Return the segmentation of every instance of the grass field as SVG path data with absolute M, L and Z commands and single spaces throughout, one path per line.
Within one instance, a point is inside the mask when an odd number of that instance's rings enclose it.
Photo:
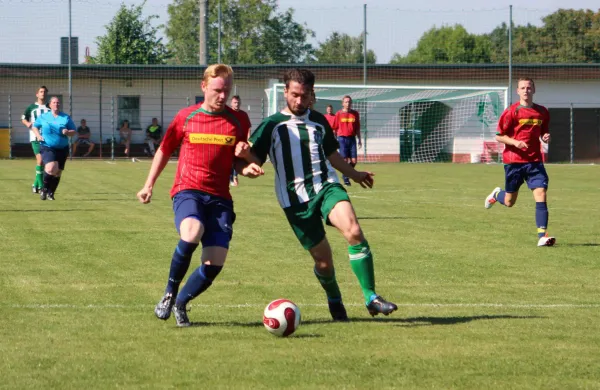
M 153 307 L 164 291 L 171 255 L 177 240 L 168 193 L 176 165 L 170 163 L 156 186 L 153 203 L 143 206 L 134 199 L 149 169 L 149 162 L 69 161 L 55 200 L 43 202 L 29 192 L 34 172 L 34 160 L 0 161 L 0 388 L 240 388 L 381 389 L 385 388 L 482 389 L 543 389 L 600 388 L 600 225 L 599 220 L 600 166 L 549 165 L 550 232 L 558 238 L 554 248 L 537 248 L 533 200 L 526 189 L 512 210 L 496 204 L 490 211 L 483 208 L 484 197 L 497 185 L 504 183 L 501 165 L 401 164 L 368 165 L 376 174 L 376 187 L 366 191 L 355 185 L 348 189 L 375 257 L 378 292 L 399 305 L 399 311 L 388 317 L 371 319 L 362 302 L 362 294 L 348 264 L 347 253 L 341 235 L 328 229 L 337 264 L 337 273 L 351 323 L 331 323 L 323 293 L 312 273 L 312 260 L 297 243 L 274 197 L 272 168 L 268 167 L 265 179 L 245 180 L 232 190 L 238 217 L 228 263 L 212 288 L 193 302 L 189 317 L 196 326 L 179 330 L 172 319 L 164 323 L 154 318 Z M 268 302 L 282 296 L 298 303 L 304 319 L 297 333 L 286 339 L 273 337 L 262 326 L 262 311 Z

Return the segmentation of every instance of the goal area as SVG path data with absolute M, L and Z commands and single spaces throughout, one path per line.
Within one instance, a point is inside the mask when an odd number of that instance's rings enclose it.
M 341 103 L 344 96 L 351 96 L 353 103 L 352 108 L 360 113 L 361 129 L 363 148 L 359 152 L 359 160 L 371 162 L 488 162 L 498 161 L 500 151 L 495 139 L 497 124 L 502 111 L 507 107 L 508 91 L 505 87 L 413 86 L 338 85 L 316 84 L 315 91 L 317 100 L 314 106 L 314 110 L 325 113 L 327 105 L 332 105 L 334 113 L 341 109 Z M 267 91 L 269 115 L 284 109 L 283 84 L 274 84 Z

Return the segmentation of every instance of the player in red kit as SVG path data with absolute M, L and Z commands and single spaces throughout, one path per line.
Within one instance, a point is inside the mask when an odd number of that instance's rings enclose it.
M 535 85 L 533 79 L 523 78 L 518 81 L 517 92 L 520 98 L 519 102 L 512 105 L 504 111 L 499 121 L 496 140 L 506 145 L 503 154 L 503 159 L 505 171 L 505 191 L 497 186 L 485 200 L 485 208 L 489 209 L 497 202 L 511 208 L 516 202 L 520 186 L 525 182 L 533 194 L 536 205 L 535 217 L 537 226 L 538 238 L 538 246 L 552 246 L 555 242 L 555 238 L 548 235 L 547 231 L 548 221 L 548 212 L 546 198 L 549 179 L 543 163 L 540 140 L 545 143 L 550 142 L 549 125 L 550 117 L 547 109 L 543 106 L 533 103 L 533 96 L 535 92 Z
M 247 128 L 247 135 L 249 138 L 251 131 L 251 123 L 249 117 L 247 113 L 241 109 L 241 99 L 239 95 L 234 95 L 231 99 L 231 108 L 239 114 L 238 116 L 241 118 L 242 124 L 243 127 Z M 238 178 L 238 174 L 234 166 L 230 178 L 230 185 L 235 186 L 239 185 Z
M 136 196 L 143 203 L 150 203 L 154 185 L 175 149 L 181 147 L 174 183 L 170 192 L 173 202 L 176 228 L 181 236 L 172 258 L 169 276 L 165 293 L 155 308 L 155 314 L 160 319 L 167 320 L 173 311 L 178 326 L 191 326 L 186 309 L 187 303 L 199 295 L 209 287 L 223 268 L 233 231 L 232 227 L 235 217 L 229 186 L 230 171 L 235 161 L 236 167 L 241 174 L 254 177 L 264 173 L 260 167 L 235 158 L 237 148 L 246 144 L 248 128 L 238 114 L 226 105 L 233 82 L 233 71 L 228 65 L 218 64 L 207 67 L 201 85 L 205 97 L 202 103 L 181 110 L 175 117 L 168 128 L 162 143 L 155 155 L 146 183 Z M 189 267 L 193 253 L 201 242 L 202 246 L 201 266 L 194 271 L 180 291 L 179 286 Z
M 336 116 L 337 115 L 333 114 L 333 109 L 332 105 L 327 105 L 326 109 L 326 113 L 324 116 L 330 125 L 335 135 L 337 136 L 337 127 L 338 129 L 337 123 Z
M 349 95 L 343 96 L 342 105 L 342 109 L 336 113 L 337 135 L 340 146 L 339 152 L 346 162 L 355 167 L 357 163 L 357 138 L 358 140 L 358 148 L 362 147 L 360 128 L 360 114 L 356 111 L 352 109 L 352 99 Z M 347 186 L 351 185 L 349 178 L 343 175 L 344 184 Z

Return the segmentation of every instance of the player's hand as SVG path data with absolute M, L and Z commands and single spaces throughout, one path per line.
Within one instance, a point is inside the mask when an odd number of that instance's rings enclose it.
M 144 204 L 150 203 L 152 195 L 152 189 L 150 188 L 144 187 L 137 193 L 137 197 L 140 202 Z
M 362 149 L 362 142 L 359 138 L 358 142 L 357 146 L 358 144 L 358 149 Z
M 44 140 L 43 136 L 40 135 L 36 135 L 36 140 L 40 142 L 44 141 Z
M 260 166 L 255 163 L 250 163 L 249 165 L 245 167 L 242 171 L 242 175 L 246 177 L 253 178 L 255 178 L 264 175 L 264 171 Z
M 372 188 L 374 184 L 374 173 L 365 171 L 357 171 L 355 175 L 352 178 L 355 182 L 359 184 L 364 188 Z
M 524 150 L 528 148 L 528 144 L 523 141 L 516 141 L 514 145 L 516 147 Z
M 236 145 L 235 152 L 235 157 L 245 160 L 250 157 L 250 148 L 247 142 L 240 142 Z
M 542 141 L 545 143 L 549 143 L 551 138 L 550 134 L 548 133 L 547 133 L 542 136 Z

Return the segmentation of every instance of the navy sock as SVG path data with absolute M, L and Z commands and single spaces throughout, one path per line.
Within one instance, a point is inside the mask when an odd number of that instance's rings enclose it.
M 223 267 L 203 264 L 203 265 L 199 267 L 191 274 L 186 283 L 178 295 L 176 301 L 175 305 L 180 307 L 185 305 L 190 301 L 195 298 L 211 286 L 216 277 L 221 271 Z
M 546 202 L 536 202 L 536 209 L 535 214 L 538 236 L 538 238 L 543 237 L 546 233 L 549 217 L 549 215 Z
M 188 270 L 192 256 L 199 244 L 187 242 L 183 240 L 180 240 L 173 254 L 170 269 L 169 278 L 165 292 L 177 295 L 180 284 Z
M 504 190 L 501 190 L 495 195 L 495 199 L 500 203 L 504 205 L 505 205 L 505 197 L 506 193 Z
M 51 188 L 53 181 L 53 176 L 52 176 L 46 172 L 44 172 L 43 177 L 43 190 L 44 188 L 47 192 Z

